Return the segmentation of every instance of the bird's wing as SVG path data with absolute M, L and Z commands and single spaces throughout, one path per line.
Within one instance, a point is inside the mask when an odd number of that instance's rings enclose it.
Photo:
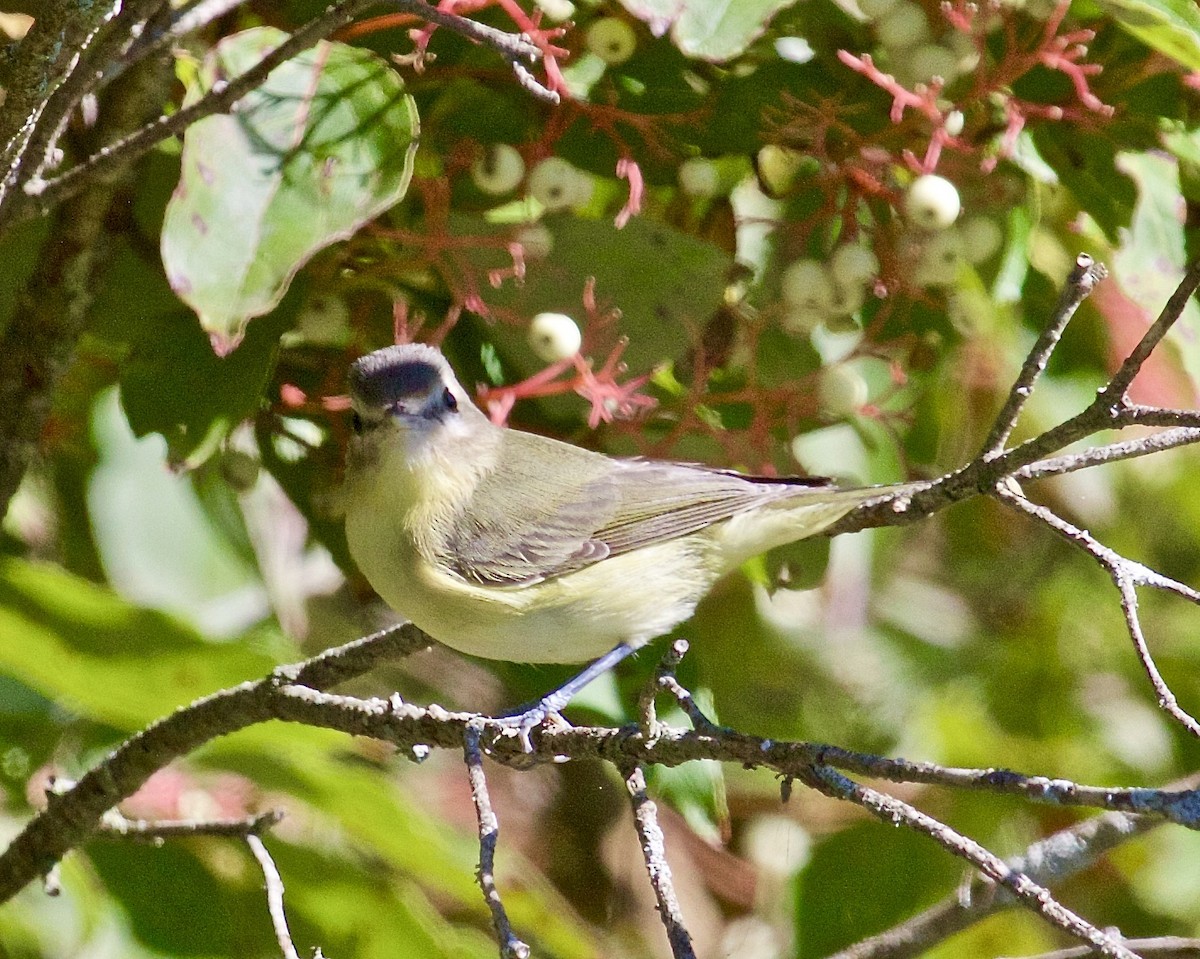
M 524 586 L 583 568 L 611 556 L 683 536 L 768 502 L 803 494 L 801 489 L 824 485 L 824 481 L 759 479 L 697 466 L 639 460 L 617 460 L 551 440 L 515 431 L 506 440 L 502 461 L 474 492 L 470 519 L 463 518 L 443 537 L 440 559 L 466 579 L 486 585 Z

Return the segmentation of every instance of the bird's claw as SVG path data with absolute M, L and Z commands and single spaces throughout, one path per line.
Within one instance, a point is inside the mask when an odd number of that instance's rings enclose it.
M 554 706 L 545 699 L 519 712 L 495 718 L 496 722 L 505 727 L 515 728 L 523 751 L 528 754 L 533 753 L 534 749 L 530 736 L 532 730 L 546 723 L 569 725 Z

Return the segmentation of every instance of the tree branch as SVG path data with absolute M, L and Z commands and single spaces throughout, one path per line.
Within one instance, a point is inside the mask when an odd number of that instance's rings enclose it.
M 279 946 L 284 959 L 300 959 L 289 930 L 284 909 L 284 884 L 271 856 L 259 836 L 252 834 L 246 836 L 246 842 L 263 872 L 268 904 L 268 909 Z
M 626 764 L 621 769 L 630 798 L 636 830 L 660 917 L 665 928 L 674 959 L 696 959 L 691 938 L 686 928 L 674 889 L 670 867 L 666 861 L 664 838 L 658 822 L 656 805 L 648 796 L 644 770 L 640 764 Z
M 999 496 L 1003 502 L 1036 519 L 1090 555 L 1110 576 L 1120 595 L 1120 602 L 1127 629 L 1141 663 L 1155 691 L 1159 706 L 1191 734 L 1200 738 L 1200 723 L 1179 705 L 1177 699 L 1160 673 L 1149 650 L 1140 621 L 1136 589 L 1139 584 L 1174 593 L 1200 606 L 1200 593 L 1124 557 L 1102 544 L 1086 531 L 1078 528 L 1059 517 L 1050 510 L 1012 492 L 1000 491 Z
M 194 103 L 171 114 L 165 114 L 140 129 L 102 147 L 86 160 L 54 179 L 28 184 L 25 191 L 29 199 L 25 207 L 14 214 L 19 219 L 44 213 L 77 192 L 94 179 L 124 167 L 170 136 L 180 134 L 193 123 L 208 116 L 229 111 L 243 97 L 261 85 L 275 68 L 350 23 L 361 12 L 376 4 L 379 0 L 343 0 L 297 30 L 248 70 L 225 83 L 218 85 Z M 387 0 L 391 5 L 493 48 L 516 66 L 523 59 L 533 60 L 541 55 L 539 49 L 527 40 L 470 19 L 442 11 L 420 0 Z
M 948 851 L 968 861 L 987 877 L 1010 892 L 1018 902 L 1043 916 L 1047 921 L 1089 944 L 1096 952 L 1114 959 L 1140 959 L 1111 934 L 1095 927 L 1055 900 L 1048 890 L 1021 871 L 1015 869 L 974 841 L 902 801 L 856 783 L 827 766 L 815 766 L 800 773 L 797 778 L 826 795 L 855 803 L 889 825 L 905 825 L 928 836 Z
M 870 937 L 832 955 L 827 959 L 915 959 L 937 944 L 992 915 L 1015 905 L 1013 898 L 988 880 L 978 877 L 965 888 L 919 914 L 881 933 Z M 1044 884 L 1061 881 L 1089 868 L 1110 850 L 1159 826 L 1161 822 L 1124 813 L 1110 812 L 1085 820 L 1030 845 L 1022 854 L 1007 861 L 1008 868 L 1026 874 L 1036 882 Z M 1198 777 L 1192 777 L 1180 787 L 1194 787 Z
M 491 914 L 494 929 L 499 943 L 501 959 L 529 959 L 530 947 L 515 935 L 505 909 L 495 880 L 494 865 L 495 850 L 499 834 L 499 821 L 492 807 L 484 771 L 480 739 L 482 724 L 477 722 L 468 725 L 463 740 L 463 750 L 477 818 L 480 852 L 480 857 L 477 878 L 486 903 Z
M 998 415 L 991 431 L 983 446 L 982 457 L 988 458 L 1002 452 L 1038 379 L 1043 372 L 1066 327 L 1081 303 L 1107 274 L 1107 269 L 1086 254 L 1080 254 L 1066 281 L 1051 321 L 1043 330 L 1025 361 L 1005 404 Z
M 411 653 L 427 644 L 427 638 L 413 627 L 403 627 L 354 644 L 346 659 L 327 653 L 299 666 L 283 668 L 262 679 L 217 692 L 179 710 L 132 737 L 84 776 L 66 793 L 49 797 L 48 808 L 32 819 L 0 856 L 0 903 L 7 900 L 29 882 L 47 873 L 64 855 L 94 832 L 104 813 L 135 792 L 155 771 L 213 739 L 278 716 L 279 688 L 284 688 L 292 673 L 304 674 L 310 664 L 319 677 L 336 661 L 342 680 L 365 671 L 378 662 Z

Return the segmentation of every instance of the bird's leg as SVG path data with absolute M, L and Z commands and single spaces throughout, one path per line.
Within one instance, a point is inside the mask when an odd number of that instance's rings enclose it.
M 531 706 L 519 712 L 497 718 L 501 724 L 517 727 L 524 752 L 531 753 L 533 748 L 529 735 L 531 730 L 553 715 L 557 715 L 575 695 L 595 679 L 608 671 L 635 651 L 635 646 L 622 642 L 587 666 L 575 676 Z

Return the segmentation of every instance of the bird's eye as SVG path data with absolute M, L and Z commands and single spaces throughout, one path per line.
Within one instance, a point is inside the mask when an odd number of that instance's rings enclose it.
M 357 435 L 361 435 L 363 430 L 363 422 L 361 416 L 354 410 L 351 417 L 351 425 L 353 432 Z
M 452 391 L 448 388 L 445 388 L 443 395 L 443 401 L 447 409 L 452 412 L 456 412 L 458 408 L 458 402 Z

